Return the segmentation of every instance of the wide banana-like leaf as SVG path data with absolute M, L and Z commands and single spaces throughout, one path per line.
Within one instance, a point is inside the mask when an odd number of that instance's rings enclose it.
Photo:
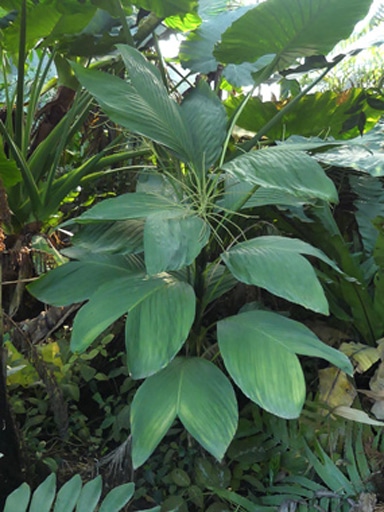
M 203 247 L 207 244 L 210 232 L 209 226 L 198 216 L 189 214 L 181 209 L 180 212 L 174 212 L 150 215 L 146 221 L 144 229 L 144 245 L 145 261 L 147 272 L 151 275 L 159 273 L 168 270 L 177 270 L 192 263 L 198 255 Z
M 319 164 L 312 158 L 303 152 L 270 148 L 254 151 L 238 157 L 223 165 L 223 169 L 240 181 L 244 181 L 254 185 L 284 191 L 302 199 L 318 198 L 330 202 L 337 202 L 338 198 L 336 189 L 332 181 L 328 178 Z
M 144 300 L 148 300 L 150 296 L 158 290 L 167 286 L 174 281 L 172 277 L 165 273 L 160 276 L 149 278 L 139 272 L 119 279 L 109 279 L 101 286 L 97 290 L 90 298 L 89 302 L 81 308 L 75 318 L 73 326 L 71 341 L 71 350 L 78 352 L 83 352 L 95 339 L 100 334 L 109 326 L 120 317 L 138 305 Z
M 252 190 L 255 186 L 245 181 L 239 181 L 228 173 L 225 178 L 225 190 L 223 198 L 216 203 L 222 206 L 228 210 L 232 210 L 242 203 L 242 209 L 255 208 L 267 205 L 278 205 L 299 207 L 305 204 L 312 201 L 312 197 L 306 200 L 302 197 L 300 198 L 284 190 L 273 188 L 267 188 L 259 187 L 252 195 Z
M 76 218 L 76 222 L 85 223 L 99 221 L 108 221 L 134 219 L 141 218 L 145 218 L 153 213 L 167 211 L 182 211 L 183 207 L 168 197 L 163 196 L 156 194 L 141 192 L 135 192 L 121 195 L 115 198 L 107 199 L 95 205 L 80 216 Z
M 336 269 L 335 263 L 319 250 L 301 240 L 275 236 L 261 236 L 254 239 L 238 244 L 222 255 L 223 260 L 231 272 L 239 281 L 264 288 L 278 296 L 319 313 L 328 314 L 328 304 L 313 267 L 302 254 L 314 256 L 320 259 Z
M 130 311 L 126 323 L 126 347 L 128 368 L 131 376 L 135 379 L 145 378 L 164 368 L 177 353 L 187 338 L 195 316 L 196 298 L 192 287 L 185 282 L 177 281 L 169 276 L 168 282 L 162 287 L 156 290 Z
M 149 458 L 168 430 L 177 416 L 192 436 L 209 452 L 217 458 L 221 459 L 234 435 L 237 426 L 238 416 L 236 398 L 231 384 L 222 372 L 214 365 L 205 359 L 195 358 L 187 359 L 177 358 L 168 367 L 145 381 L 136 393 L 131 406 L 132 452 L 133 465 L 136 469 Z
M 57 306 L 65 306 L 88 299 L 101 285 L 110 280 L 128 278 L 140 272 L 144 275 L 144 269 L 139 259 L 130 256 L 108 255 L 104 257 L 92 257 L 88 256 L 86 260 L 75 262 L 70 262 L 60 266 L 49 272 L 38 280 L 28 285 L 28 291 L 33 295 L 43 302 Z
M 338 92 L 332 91 L 318 92 L 306 95 L 282 118 L 280 122 L 272 127 L 266 134 L 271 140 L 284 140 L 293 135 L 299 134 L 306 137 L 313 137 L 326 136 L 327 138 L 346 139 L 357 136 L 361 139 L 358 123 L 360 113 L 366 117 L 363 131 L 367 132 L 376 125 L 382 114 L 381 110 L 376 110 L 369 105 L 370 97 L 360 88 L 351 88 L 346 91 Z M 248 101 L 237 121 L 237 126 L 256 133 L 288 104 L 285 102 L 275 102 L 269 101 L 263 102 L 259 97 L 252 97 Z M 232 116 L 244 100 L 244 96 L 230 96 L 225 102 L 225 106 L 229 115 Z M 350 166 L 352 159 L 344 166 Z M 365 156 L 369 158 L 368 150 Z M 363 163 L 364 158 L 360 158 Z
M 305 380 L 296 354 L 300 354 L 324 358 L 337 366 L 351 375 L 353 371 L 352 365 L 344 354 L 324 344 L 305 326 L 295 321 L 272 312 L 262 311 L 249 311 L 225 319 L 218 322 L 218 342 L 225 365 L 230 375 L 246 396 L 268 411 L 285 418 L 294 418 L 299 416 L 305 399 Z
M 267 54 L 276 54 L 274 69 L 280 70 L 289 66 L 299 58 L 315 55 L 326 55 L 340 40 L 349 37 L 356 23 L 366 15 L 372 2 L 371 0 L 289 0 L 267 0 L 246 13 L 222 34 L 221 40 L 214 52 L 215 58 L 221 62 L 230 63 L 254 62 L 261 57 Z
M 82 226 L 80 230 L 72 239 L 72 246 L 62 250 L 62 254 L 70 258 L 77 259 L 85 259 L 95 253 L 100 254 L 106 253 L 123 255 L 143 252 L 143 244 L 144 222 L 141 218 L 122 221 L 109 221 L 86 225 Z

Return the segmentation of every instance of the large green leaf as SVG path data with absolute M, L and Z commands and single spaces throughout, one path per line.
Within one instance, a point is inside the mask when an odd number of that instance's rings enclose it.
M 214 71 L 218 68 L 219 62 L 213 55 L 214 46 L 220 39 L 223 32 L 236 20 L 249 10 L 252 6 L 248 6 L 232 10 L 227 10 L 218 14 L 214 13 L 206 18 L 198 29 L 190 33 L 185 41 L 181 43 L 179 56 L 184 67 L 198 73 L 203 73 L 207 74 Z M 254 81 L 250 74 L 259 70 L 268 64 L 263 56 L 259 61 L 254 63 L 230 64 L 224 68 L 223 75 L 229 82 L 235 86 L 241 86 L 252 85 Z
M 87 255 L 106 253 L 125 255 L 124 254 L 138 253 L 143 251 L 143 243 L 144 221 L 140 219 L 131 219 L 133 220 L 99 222 L 82 226 L 80 230 L 72 239 L 72 246 L 61 251 L 65 256 L 76 259 L 87 259 Z
M 191 215 L 181 209 L 180 212 L 173 212 L 157 214 L 152 214 L 147 218 L 144 229 L 144 242 L 145 262 L 148 273 L 152 275 L 167 270 L 177 270 L 192 263 L 202 249 L 208 242 L 210 230 L 208 225 L 199 217 L 195 215 Z
M 128 366 L 131 376 L 135 379 L 140 379 L 148 376 L 165 367 L 177 353 L 187 338 L 194 320 L 196 299 L 193 289 L 189 284 L 175 280 L 169 276 L 163 287 L 157 289 L 129 312 L 126 323 L 126 346 Z
M 260 236 L 260 237 L 238 244 L 222 254 L 222 258 L 229 269 L 236 278 L 244 283 L 259 286 L 279 296 L 320 313 L 328 314 L 328 304 L 323 291 L 312 266 L 302 254 L 315 256 L 335 268 L 335 264 L 322 252 L 301 240 L 275 236 Z
M 192 162 L 197 171 L 206 170 L 214 164 L 220 155 L 226 135 L 227 116 L 224 108 L 221 102 L 217 96 L 210 88 L 206 82 L 202 80 L 195 89 L 191 91 L 181 105 L 181 112 L 184 122 L 189 128 L 191 136 L 191 140 L 194 150 Z
M 361 136 L 357 124 L 359 112 L 366 116 L 365 131 L 371 129 L 381 117 L 382 112 L 371 107 L 367 100 L 369 96 L 360 88 L 352 88 L 340 93 L 333 91 L 318 92 L 305 95 L 280 121 L 265 134 L 273 140 L 282 140 L 297 134 L 307 137 L 332 137 L 339 139 Z M 264 102 L 259 97 L 251 97 L 237 120 L 237 126 L 256 133 L 269 122 L 280 110 L 286 106 L 287 102 L 274 102 L 270 101 Z M 230 96 L 225 102 L 225 106 L 230 116 L 234 114 L 244 100 L 244 96 Z M 360 161 L 364 162 L 363 154 Z
M 218 322 L 218 342 L 225 365 L 229 373 L 241 390 L 252 400 L 268 411 L 285 418 L 294 418 L 299 416 L 305 399 L 305 382 L 299 361 L 295 354 L 299 354 L 324 358 L 348 373 L 353 374 L 352 365 L 344 354 L 324 344 L 304 325 L 275 313 L 264 311 L 249 311 L 225 319 Z
M 325 55 L 333 48 L 338 41 L 349 36 L 357 22 L 366 15 L 372 2 L 371 0 L 289 0 L 269 0 L 260 4 L 235 21 L 229 29 L 222 35 L 221 40 L 213 54 L 217 60 L 226 63 L 254 62 L 261 57 L 267 54 L 276 54 L 275 64 L 274 68 L 280 70 L 294 63 L 298 58 L 314 55 Z
M 270 148 L 250 152 L 240 156 L 223 165 L 223 169 L 240 181 L 246 181 L 252 185 L 281 190 L 297 197 L 306 199 L 319 198 L 329 202 L 337 202 L 338 198 L 336 189 L 333 183 L 326 175 L 321 167 L 314 159 L 302 152 Z
M 228 173 L 225 177 L 225 192 L 223 198 L 218 201 L 218 204 L 229 210 L 235 209 L 238 204 L 243 204 L 242 209 L 253 208 L 268 205 L 273 205 L 294 206 L 299 207 L 307 202 L 311 202 L 311 198 L 306 199 L 295 196 L 284 190 L 272 188 L 266 188 L 260 187 L 252 194 L 254 187 L 252 184 L 244 181 L 239 181 Z
M 145 462 L 155 449 L 170 427 L 177 416 L 192 436 L 208 451 L 217 458 L 221 459 L 234 435 L 236 429 L 238 417 L 236 398 L 230 382 L 218 368 L 206 360 L 197 358 L 187 359 L 177 358 L 168 367 L 145 381 L 139 389 L 133 400 L 131 409 L 132 449 L 133 466 L 137 468 Z
M 181 205 L 174 202 L 168 197 L 154 194 L 150 194 L 142 192 L 134 192 L 121 195 L 115 198 L 107 199 L 97 204 L 80 216 L 76 218 L 76 222 L 85 223 L 95 221 L 108 221 L 134 219 L 141 218 L 145 218 L 151 214 L 164 211 L 183 211 Z
M 167 274 L 163 274 L 159 277 L 146 278 L 142 273 L 138 273 L 116 279 L 109 279 L 91 296 L 89 301 L 79 311 L 74 320 L 71 341 L 71 350 L 78 352 L 83 352 L 95 339 L 100 334 L 115 321 L 123 315 L 148 298 L 159 289 L 165 287 L 172 278 Z
M 188 130 L 181 117 L 179 105 L 169 97 L 166 89 L 162 82 L 157 68 L 147 62 L 140 52 L 128 46 L 118 45 L 129 72 L 133 86 L 115 76 L 97 71 L 85 69 L 79 65 L 73 64 L 76 75 L 80 82 L 95 98 L 108 116 L 115 122 L 134 132 L 138 133 L 164 145 L 175 152 L 179 158 L 189 162 L 193 155 L 193 147 L 190 141 Z
M 108 256 L 98 258 L 94 257 L 89 257 L 84 261 L 66 263 L 49 272 L 38 280 L 28 285 L 28 291 L 33 295 L 43 302 L 57 306 L 63 306 L 82 301 L 88 299 L 105 281 L 116 279 L 123 279 L 132 275 L 136 275 L 140 270 L 140 261 L 129 257 L 106 255 Z
M 166 17 L 178 14 L 189 13 L 196 11 L 198 4 L 198 0 L 135 0 L 135 5 L 139 6 L 155 13 L 159 17 Z

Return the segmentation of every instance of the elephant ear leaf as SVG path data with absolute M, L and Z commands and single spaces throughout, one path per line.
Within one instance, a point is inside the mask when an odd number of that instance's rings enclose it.
M 299 58 L 315 55 L 326 55 L 341 39 L 346 38 L 350 35 L 356 23 L 366 15 L 371 5 L 372 0 L 289 0 L 271 0 L 259 4 L 236 21 L 225 31 L 215 49 L 214 56 L 220 62 L 238 64 L 244 62 L 254 62 L 263 56 L 272 53 L 276 54 L 273 67 L 269 68 L 269 73 L 286 68 L 292 64 Z

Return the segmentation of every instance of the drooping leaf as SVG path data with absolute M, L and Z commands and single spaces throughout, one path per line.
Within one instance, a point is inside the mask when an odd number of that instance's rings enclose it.
M 256 6 L 232 24 L 222 36 L 221 41 L 216 47 L 214 54 L 215 58 L 224 63 L 231 63 L 254 62 L 264 55 L 272 53 L 276 54 L 274 69 L 280 70 L 289 66 L 299 58 L 314 55 L 326 55 L 335 45 L 340 40 L 349 36 L 357 22 L 366 15 L 371 4 L 371 0 L 293 0 L 289 2 L 285 0 L 269 0 Z
M 38 280 L 28 286 L 28 291 L 45 303 L 59 306 L 63 306 L 82 301 L 87 299 L 106 281 L 128 277 L 140 271 L 140 266 L 139 260 L 135 260 L 127 256 L 117 256 L 108 255 L 105 257 L 89 257 L 83 261 L 66 263 L 49 272 Z
M 218 342 L 225 365 L 230 375 L 245 394 L 259 405 L 272 413 L 285 418 L 298 418 L 305 399 L 305 382 L 298 358 L 295 354 L 300 354 L 315 357 L 322 357 L 351 374 L 353 370 L 348 358 L 340 352 L 324 344 L 304 325 L 275 313 L 264 311 L 249 311 L 218 321 Z
M 145 381 L 139 389 L 133 400 L 131 408 L 132 450 L 133 465 L 136 469 L 147 460 L 166 433 L 177 415 L 192 436 L 208 451 L 217 458 L 221 459 L 234 435 L 236 429 L 238 415 L 235 394 L 229 381 L 218 368 L 206 360 L 198 358 L 185 359 L 177 358 L 168 367 Z
M 145 218 L 154 213 L 168 211 L 179 211 L 183 208 L 169 198 L 160 195 L 150 194 L 142 192 L 131 193 L 123 194 L 115 198 L 107 199 L 95 205 L 80 216 L 76 218 L 76 222 L 83 223 L 95 221 L 110 221 Z
M 95 293 L 93 293 L 88 302 L 79 311 L 74 319 L 71 341 L 71 350 L 78 352 L 83 352 L 95 339 L 100 334 L 115 321 L 158 290 L 167 285 L 170 278 L 167 274 L 163 274 L 159 277 L 146 278 L 144 274 L 139 272 L 136 274 L 128 275 L 115 279 L 107 279 L 103 285 L 98 287 Z
M 136 379 L 147 377 L 165 367 L 177 353 L 187 338 L 195 316 L 195 308 L 196 300 L 193 288 L 188 284 L 174 279 L 170 277 L 163 287 L 157 289 L 129 312 L 126 323 L 126 347 L 128 368 L 132 377 Z
M 209 226 L 200 218 L 180 209 L 179 212 L 172 212 L 157 214 L 153 214 L 148 217 L 144 229 L 144 244 L 145 262 L 148 273 L 151 275 L 168 270 L 177 270 L 192 263 L 198 255 L 203 247 L 207 244 L 210 231 Z
M 313 255 L 335 268 L 335 264 L 325 254 L 308 244 L 300 240 L 274 236 L 261 236 L 254 239 L 240 243 L 222 254 L 222 259 L 235 277 L 242 282 L 262 287 L 274 294 L 313 310 L 324 314 L 328 314 L 328 305 L 322 288 L 312 266 L 301 254 Z
M 86 225 L 84 225 L 81 229 L 72 239 L 72 246 L 62 251 L 62 254 L 75 259 L 86 259 L 86 255 L 105 253 L 125 255 L 124 254 L 138 253 L 143 251 L 143 243 L 144 221 L 140 219 L 132 219 L 123 221 L 109 221 Z
M 319 198 L 329 202 L 337 202 L 338 198 L 336 189 L 333 183 L 326 175 L 321 167 L 314 159 L 302 152 L 281 149 L 267 148 L 242 155 L 224 164 L 223 169 L 240 181 L 244 181 L 253 185 L 280 190 L 301 198 Z

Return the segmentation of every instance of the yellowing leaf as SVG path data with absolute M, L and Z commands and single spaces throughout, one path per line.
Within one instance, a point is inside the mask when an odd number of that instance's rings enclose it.
M 319 390 L 320 394 L 319 396 L 320 400 L 328 405 L 331 409 L 341 406 L 350 406 L 355 398 L 357 393 L 354 387 L 348 379 L 347 375 L 343 372 L 333 367 L 319 370 L 319 377 L 320 381 Z
M 351 358 L 355 366 L 358 373 L 363 373 L 367 370 L 380 359 L 380 352 L 378 348 L 365 345 L 365 344 L 354 342 L 349 342 L 347 343 L 341 343 L 340 349 L 344 354 Z

